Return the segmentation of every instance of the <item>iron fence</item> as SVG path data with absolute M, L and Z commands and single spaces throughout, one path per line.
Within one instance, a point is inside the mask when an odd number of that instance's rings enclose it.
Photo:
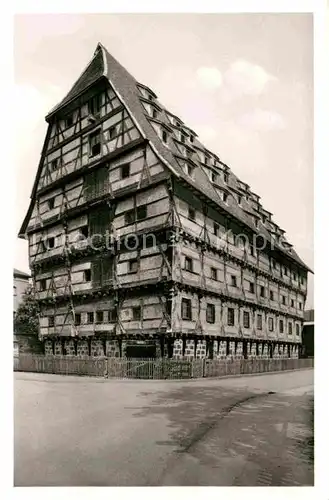
M 161 380 L 186 379 L 206 377 L 221 377 L 225 376 L 271 372 L 310 368 L 314 366 L 314 359 L 254 359 L 232 360 L 222 359 L 216 360 L 204 359 L 180 360 L 159 358 L 159 359 L 102 358 L 61 356 L 49 356 L 30 354 L 25 353 L 14 358 L 14 371 L 32 372 L 54 374 L 90 376 L 110 378 L 129 379 L 148 379 Z

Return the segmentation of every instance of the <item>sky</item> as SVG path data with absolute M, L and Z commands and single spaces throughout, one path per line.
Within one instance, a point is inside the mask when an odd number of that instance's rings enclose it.
M 16 134 L 20 137 L 19 149 L 15 153 L 16 191 L 16 212 L 15 216 L 17 233 L 26 213 L 46 131 L 45 114 L 62 99 L 90 60 L 98 42 L 102 43 L 117 60 L 131 72 L 136 79 L 154 90 L 162 104 L 193 128 L 207 148 L 215 153 L 244 181 L 258 194 L 265 209 L 273 213 L 273 220 L 285 230 L 287 237 L 305 263 L 314 269 L 313 227 L 313 20 L 310 14 L 30 14 L 15 16 L 14 41 Z M 14 266 L 24 271 L 29 271 L 27 241 L 17 240 Z M 308 307 L 313 307 L 313 276 L 309 275 Z

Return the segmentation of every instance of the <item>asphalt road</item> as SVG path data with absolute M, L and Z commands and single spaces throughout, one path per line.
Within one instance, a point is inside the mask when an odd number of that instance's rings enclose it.
M 14 392 L 15 403 L 14 424 L 14 486 L 240 486 L 288 486 L 313 485 L 312 439 L 313 369 L 275 374 L 211 380 L 169 381 L 109 380 L 51 375 L 15 373 Z

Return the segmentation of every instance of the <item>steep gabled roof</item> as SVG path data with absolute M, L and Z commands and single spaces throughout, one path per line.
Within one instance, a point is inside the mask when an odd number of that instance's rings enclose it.
M 15 268 L 13 270 L 13 276 L 19 278 L 23 278 L 27 280 L 32 277 L 29 274 L 19 270 Z
M 232 216 L 240 221 L 254 232 L 262 235 L 267 241 L 272 242 L 271 236 L 267 228 L 262 224 L 256 231 L 252 218 L 239 205 L 232 195 L 230 205 L 223 202 L 220 196 L 211 182 L 200 160 L 194 170 L 193 177 L 189 176 L 179 164 L 179 153 L 176 143 L 168 133 L 168 143 L 164 144 L 153 127 L 142 103 L 140 87 L 150 90 L 144 85 L 140 83 L 99 43 L 91 61 L 62 101 L 46 116 L 47 121 L 59 110 L 63 108 L 101 78 L 105 77 L 113 88 L 119 99 L 126 108 L 141 135 L 148 140 L 150 146 L 159 158 L 175 176 L 182 179 L 204 195 Z M 41 167 L 40 163 L 32 194 L 30 207 L 21 228 L 20 235 L 24 235 L 33 206 L 35 195 L 36 197 L 37 182 L 40 175 Z M 312 272 L 299 257 L 292 248 L 288 251 L 274 243 L 277 249 L 284 253 L 289 258 L 295 261 L 308 271 Z M 171 125 L 168 115 L 175 116 L 164 108 L 159 102 L 154 100 L 161 109 L 158 119 L 167 126 Z M 238 189 L 239 179 L 230 171 L 230 183 L 228 187 Z M 213 154 L 199 141 L 195 138 L 195 146 L 207 154 Z M 227 189 L 227 184 L 220 178 L 218 181 L 223 189 Z M 229 168 L 225 164 L 221 162 L 222 168 Z M 153 98 L 157 95 L 151 90 Z M 183 124 L 182 120 L 178 120 Z

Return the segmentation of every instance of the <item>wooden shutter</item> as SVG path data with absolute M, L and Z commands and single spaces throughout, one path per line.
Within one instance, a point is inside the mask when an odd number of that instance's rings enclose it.
M 109 191 L 109 187 L 108 170 L 107 166 L 102 167 L 89 173 L 85 176 L 84 181 L 85 197 L 86 201 L 90 201 L 101 196 L 105 195 Z

